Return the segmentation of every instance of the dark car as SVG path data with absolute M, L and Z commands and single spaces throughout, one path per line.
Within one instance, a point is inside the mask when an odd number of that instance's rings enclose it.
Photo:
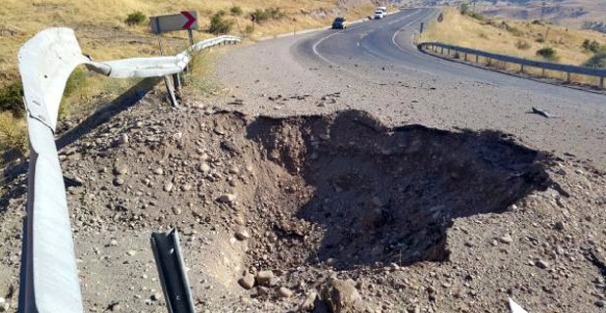
M 332 29 L 345 29 L 346 27 L 345 23 L 346 19 L 343 17 L 336 17 L 332 24 Z

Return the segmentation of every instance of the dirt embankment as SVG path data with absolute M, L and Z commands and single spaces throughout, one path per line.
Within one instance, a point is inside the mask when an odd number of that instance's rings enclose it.
M 182 233 L 183 250 L 198 312 L 233 312 L 247 310 L 258 312 L 328 311 L 345 312 L 510 312 L 505 303 L 510 296 L 532 312 L 600 312 L 606 299 L 604 273 L 606 198 L 604 175 L 588 167 L 521 146 L 510 135 L 489 131 L 443 131 L 416 125 L 388 127 L 369 114 L 359 111 L 341 111 L 329 115 L 285 118 L 257 117 L 194 104 L 174 112 L 161 107 L 155 95 L 148 95 L 139 105 L 109 118 L 108 124 L 79 134 L 75 142 L 61 151 L 86 309 L 90 311 L 165 312 L 148 239 L 151 231 L 177 227 Z M 25 201 L 25 175 L 20 175 L 7 187 L 0 214 L 0 297 L 18 285 L 22 211 Z M 13 311 L 18 296 L 14 293 L 6 301 Z

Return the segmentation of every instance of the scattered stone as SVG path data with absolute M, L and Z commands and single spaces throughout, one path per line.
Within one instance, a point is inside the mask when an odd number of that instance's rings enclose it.
M 273 272 L 268 270 L 264 271 L 259 271 L 256 276 L 256 281 L 258 285 L 264 285 L 269 284 L 269 283 L 274 276 Z
M 129 143 L 129 136 L 127 134 L 123 133 L 120 138 L 119 140 L 119 144 L 124 145 Z
M 291 297 L 293 293 L 290 289 L 284 287 L 280 287 L 278 291 L 279 296 L 285 298 Z
M 174 186 L 172 182 L 169 182 L 165 184 L 163 189 L 167 192 L 171 192 Z
M 235 236 L 237 239 L 241 241 L 246 240 L 250 238 L 250 234 L 249 233 L 246 229 L 242 228 L 236 231 Z
M 549 268 L 549 264 L 548 262 L 541 259 L 540 259 L 535 262 L 535 264 L 536 266 L 542 269 L 546 269 Z
M 116 177 L 113 182 L 115 186 L 120 186 L 124 185 L 125 181 L 125 179 L 123 177 L 119 176 L 120 177 Z
M 115 175 L 126 175 L 128 172 L 128 166 L 124 164 L 117 164 L 114 168 L 113 170 Z
M 255 279 L 254 275 L 248 272 L 237 282 L 239 283 L 241 287 L 248 290 L 253 288 L 254 287 Z
M 513 242 L 513 239 L 510 234 L 505 234 L 505 235 L 499 238 L 499 240 L 501 243 L 510 244 Z
M 180 215 L 182 212 L 180 208 L 175 206 L 176 207 L 172 207 L 172 210 L 173 214 L 178 215 Z
M 210 173 L 211 168 L 210 167 L 206 162 L 202 162 L 199 167 L 199 171 L 205 175 L 208 175 L 206 174 Z
M 315 302 L 318 296 L 316 292 L 312 290 L 313 291 L 308 292 L 305 300 L 301 306 L 301 309 L 306 311 L 310 311 L 314 309 L 315 305 Z
M 606 303 L 605 302 L 601 300 L 598 300 L 594 302 L 594 305 L 598 307 L 602 308 L 606 306 Z
M 136 255 L 136 251 L 134 250 L 129 250 L 127 253 L 128 256 L 134 256 Z
M 153 170 L 153 172 L 154 174 L 159 175 L 163 175 L 164 173 L 163 169 L 160 167 Z
M 154 293 L 150 296 L 150 300 L 155 301 L 159 301 L 161 299 L 161 295 L 158 293 Z
M 225 203 L 231 203 L 235 202 L 236 198 L 237 198 L 235 194 L 222 194 L 217 200 L 217 201 Z
M 344 281 L 336 279 L 329 279 L 324 285 L 320 294 L 321 299 L 325 302 L 329 309 L 334 313 L 345 313 L 364 312 L 364 304 L 360 295 L 356 289 L 352 280 Z
M 111 239 L 113 240 L 110 240 L 109 246 L 117 246 L 118 244 L 117 240 L 115 239 Z
M 191 184 L 185 184 L 181 186 L 181 190 L 185 192 L 186 192 L 192 189 L 193 188 Z

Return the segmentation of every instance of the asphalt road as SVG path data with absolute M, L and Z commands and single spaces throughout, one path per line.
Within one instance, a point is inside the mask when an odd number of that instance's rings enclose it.
M 324 113 L 349 108 L 366 110 L 378 115 L 390 124 L 419 124 L 444 129 L 498 130 L 515 135 L 519 140 L 534 148 L 564 156 L 572 155 L 602 169 L 606 168 L 606 96 L 521 78 L 436 58 L 419 52 L 412 43 L 412 35 L 419 30 L 421 21 L 426 23 L 437 16 L 438 9 L 425 8 L 407 10 L 391 15 L 380 21 L 366 21 L 342 31 L 330 30 L 269 40 L 234 50 L 222 58 L 217 69 L 218 77 L 229 90 L 229 96 L 245 100 L 243 110 L 255 114 L 287 115 Z M 546 110 L 555 117 L 548 119 L 528 112 L 534 106 Z

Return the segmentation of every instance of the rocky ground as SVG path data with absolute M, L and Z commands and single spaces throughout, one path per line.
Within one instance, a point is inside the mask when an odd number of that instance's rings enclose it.
M 444 131 L 416 125 L 385 126 L 382 121 L 362 111 L 348 110 L 324 115 L 277 118 L 250 115 L 233 111 L 234 105 L 187 101 L 181 110 L 171 110 L 161 103 L 157 89 L 131 108 L 112 117 L 103 125 L 90 131 L 60 152 L 68 193 L 76 251 L 86 310 L 92 312 L 166 312 L 165 305 L 149 243 L 150 232 L 177 227 L 181 233 L 183 253 L 198 312 L 510 312 L 507 302 L 510 297 L 531 312 L 603 312 L 606 299 L 606 179 L 604 174 L 571 157 L 561 158 L 523 146 L 512 136 L 496 131 Z M 0 213 L 0 311 L 16 311 L 23 211 L 26 195 L 25 174 L 20 174 L 5 188 Z

